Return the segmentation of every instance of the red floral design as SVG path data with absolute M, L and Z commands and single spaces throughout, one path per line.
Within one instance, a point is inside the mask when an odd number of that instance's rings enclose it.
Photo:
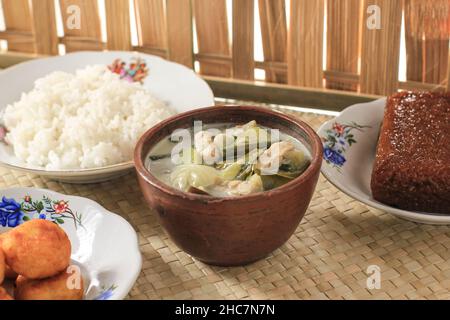
M 61 201 L 53 205 L 54 209 L 57 214 L 60 214 L 66 212 L 67 208 L 69 207 L 67 202 L 63 201 Z
M 340 124 L 336 122 L 333 125 L 333 131 L 335 131 L 340 137 L 343 134 L 346 126 Z
M 149 71 L 147 65 L 144 60 L 139 58 L 135 58 L 128 66 L 125 62 L 119 59 L 114 60 L 114 62 L 108 67 L 110 71 L 119 75 L 120 75 L 120 78 L 126 80 L 130 82 L 138 82 L 143 83 L 144 79 L 148 76 Z

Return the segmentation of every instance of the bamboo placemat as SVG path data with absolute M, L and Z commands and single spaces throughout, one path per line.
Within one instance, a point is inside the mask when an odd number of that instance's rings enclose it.
M 129 295 L 129 299 L 419 299 L 450 299 L 450 227 L 423 225 L 399 219 L 389 214 L 366 206 L 342 193 L 321 177 L 311 204 L 302 222 L 288 242 L 265 259 L 247 266 L 232 268 L 212 267 L 197 261 L 177 248 L 165 234 L 152 211 L 146 206 L 134 173 L 109 182 L 87 185 L 75 185 L 56 182 L 37 176 L 0 168 L 0 188 L 20 186 L 44 188 L 67 194 L 86 197 L 98 202 L 109 210 L 118 213 L 130 222 L 137 232 L 143 257 L 143 270 Z M 367 267 L 377 265 L 381 271 L 381 289 L 367 289 Z M 330 117 L 311 113 L 289 112 L 317 128 Z

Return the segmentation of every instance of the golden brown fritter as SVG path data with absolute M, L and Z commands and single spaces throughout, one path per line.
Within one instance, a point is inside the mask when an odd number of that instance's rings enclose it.
M 77 275 L 68 273 L 64 270 L 63 272 L 53 277 L 39 280 L 31 280 L 19 275 L 16 281 L 16 286 L 14 294 L 16 300 L 82 300 L 84 293 L 84 286 L 83 279 L 80 277 L 77 282 L 70 277 L 76 277 Z
M 13 299 L 7 292 L 3 287 L 0 287 L 0 300 L 13 300 Z
M 3 236 L 2 247 L 6 258 L 6 262 L 11 268 L 15 272 L 29 279 L 41 279 L 51 277 L 65 270 L 70 265 L 71 245 L 65 231 L 55 224 L 47 220 L 35 219 L 27 222 L 13 229 Z
M 16 280 L 18 276 L 18 274 L 11 269 L 8 265 L 6 265 L 5 272 L 5 279 L 14 280 Z
M 0 246 L 0 285 L 2 284 L 5 277 L 6 266 L 5 257 L 1 248 Z
M 5 265 L 4 278 L 7 279 L 12 280 L 16 280 L 18 276 L 19 275 L 6 264 L 6 257 L 5 259 Z M 6 233 L 2 233 L 4 234 L 0 234 L 0 250 L 2 250 L 2 239 L 5 234 L 6 236 Z M 1 285 L 1 281 L 0 283 Z

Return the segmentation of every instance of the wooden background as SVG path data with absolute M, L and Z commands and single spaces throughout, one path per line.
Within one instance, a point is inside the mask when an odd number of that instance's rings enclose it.
M 82 50 L 135 50 L 153 54 L 193 67 L 195 62 L 199 62 L 199 72 L 203 75 L 242 81 L 254 81 L 254 69 L 258 68 L 266 71 L 266 81 L 288 87 L 325 88 L 379 95 L 386 95 L 401 89 L 450 90 L 449 72 L 450 0 L 249 0 L 176 0 L 134 0 L 132 12 L 129 0 L 105 0 L 107 42 L 102 42 L 101 17 L 97 0 L 59 0 L 60 13 L 56 11 L 55 0 L 1 0 L 6 28 L 0 32 L 0 39 L 7 40 L 9 51 L 45 55 L 58 55 L 58 45 L 63 43 L 67 52 Z M 407 62 L 407 81 L 398 81 L 402 19 L 404 21 Z M 255 36 L 254 19 L 259 19 L 264 55 L 264 61 L 254 61 L 254 40 Z M 65 22 L 71 17 L 67 9 L 76 4 L 81 10 L 81 29 L 70 30 Z M 369 29 L 366 22 L 371 15 L 368 11 L 371 5 L 377 5 L 381 10 L 380 29 Z M 138 36 L 138 45 L 133 47 L 131 39 L 131 21 L 136 21 Z M 56 23 L 58 14 L 62 17 L 64 24 L 64 36 L 58 38 Z M 227 7 L 232 4 L 232 28 L 228 24 Z M 196 36 L 198 50 L 194 50 L 194 35 Z

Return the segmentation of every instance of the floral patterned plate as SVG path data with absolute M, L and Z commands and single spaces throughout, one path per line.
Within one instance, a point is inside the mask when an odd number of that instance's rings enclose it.
M 69 196 L 46 190 L 30 188 L 13 188 L 0 190 L 0 234 L 23 223 L 32 219 L 47 219 L 61 226 L 68 235 L 72 245 L 72 262 L 80 267 L 85 281 L 86 294 L 84 299 L 91 300 L 115 300 L 125 298 L 135 282 L 141 269 L 142 261 L 136 234 L 128 222 L 121 217 L 108 211 L 95 202 L 85 198 Z
M 99 52 L 91 52 L 87 51 L 67 54 L 63 56 L 59 56 L 33 60 L 16 65 L 0 72 L 0 88 L 7 88 L 0 95 L 0 114 L 7 105 L 19 100 L 23 92 L 29 92 L 33 87 L 35 80 L 55 71 L 73 72 L 78 69 L 97 64 L 108 66 L 111 71 L 117 73 L 124 81 L 137 82 L 159 99 L 163 101 L 174 110 L 179 113 L 197 108 L 214 106 L 214 95 L 207 83 L 192 70 L 179 64 L 168 61 L 156 56 L 140 53 L 119 51 Z M 0 120 L 0 164 L 7 167 L 36 174 L 69 183 L 87 183 L 105 181 L 127 173 L 135 167 L 131 158 L 128 162 L 111 165 L 99 168 L 70 170 L 46 170 L 40 167 L 30 167 L 18 159 L 15 155 L 12 147 L 2 142 L 5 132 Z
M 431 224 L 450 224 L 450 216 L 446 215 L 407 211 L 386 205 L 373 199 L 370 187 L 371 176 L 379 133 L 383 118 L 386 99 L 384 98 L 372 102 L 353 105 L 345 109 L 335 118 L 323 124 L 318 132 L 323 142 L 324 150 L 322 172 L 327 179 L 339 189 L 348 195 L 370 206 L 390 213 L 402 218 L 416 222 Z

